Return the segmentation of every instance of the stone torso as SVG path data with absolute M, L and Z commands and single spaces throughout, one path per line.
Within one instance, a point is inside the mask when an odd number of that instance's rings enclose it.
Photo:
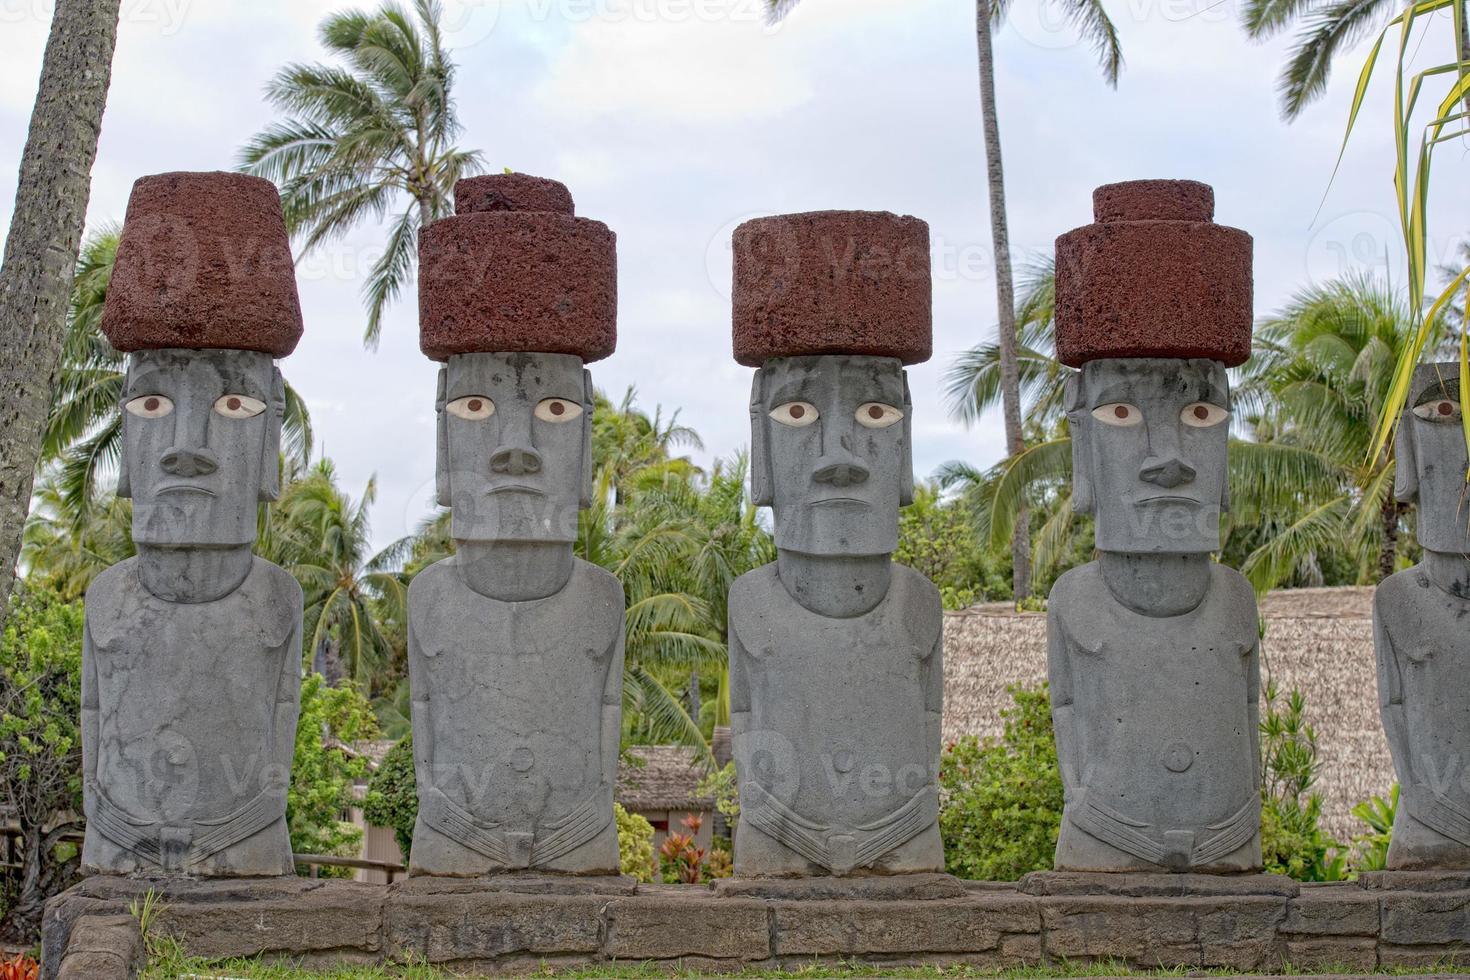
M 1054 637 L 1050 679 L 1054 700 L 1070 702 L 1070 724 L 1076 776 L 1083 788 L 1070 791 L 1057 866 L 1109 871 L 1088 865 L 1112 860 L 1094 837 L 1100 827 L 1115 849 L 1149 864 L 1163 863 L 1156 847 L 1191 866 L 1216 864 L 1242 845 L 1208 856 L 1199 852 L 1245 810 L 1254 824 L 1258 789 L 1254 704 L 1258 683 L 1252 654 L 1257 644 L 1254 598 L 1248 585 L 1232 570 L 1216 565 L 1203 603 L 1190 614 L 1155 619 L 1129 610 L 1111 596 L 1095 562 L 1068 573 L 1057 584 L 1050 599 L 1054 629 L 1060 628 L 1061 642 Z
M 747 574 L 735 582 L 730 598 L 732 685 L 737 706 L 737 755 L 752 759 L 752 772 L 742 774 L 742 806 L 766 806 L 771 798 L 792 823 L 806 822 L 817 838 L 850 835 L 860 850 L 868 833 L 884 833 L 896 812 L 911 806 L 920 831 L 933 822 L 930 807 L 938 761 L 936 691 L 942 690 L 942 664 L 938 641 L 943 616 L 936 589 L 917 572 L 895 565 L 888 596 L 870 613 L 848 619 L 827 618 L 804 609 L 787 594 L 772 564 Z M 819 857 L 806 857 L 841 872 L 852 859 L 819 847 Z M 915 836 L 912 828 L 894 828 L 899 845 Z
M 164 827 L 199 840 L 209 828 L 252 803 L 272 780 L 282 781 L 280 747 L 294 744 L 295 699 L 299 696 L 301 590 L 288 573 L 258 558 L 238 590 L 212 603 L 168 603 L 153 596 L 140 584 L 133 558 L 101 574 L 86 594 L 86 703 L 97 711 L 96 760 L 89 768 L 108 804 L 152 838 Z M 146 870 L 150 862 L 127 856 L 121 841 L 108 841 L 101 830 L 89 830 L 84 864 L 108 871 Z M 281 791 L 277 827 L 261 834 L 272 839 L 236 845 L 263 851 L 268 868 L 246 872 L 283 874 L 291 871 Z M 229 853 L 205 856 L 202 865 L 188 869 L 208 874 L 242 873 Z
M 1403 795 L 1396 820 L 1389 867 L 1470 867 L 1470 781 L 1464 773 L 1470 754 L 1470 601 L 1455 597 L 1435 586 L 1420 567 L 1393 574 L 1378 587 L 1374 607 L 1379 663 L 1380 697 Z
M 610 687 L 621 696 L 619 654 L 624 600 L 620 583 L 605 571 L 578 560 L 569 583 L 556 595 L 530 602 L 501 602 L 473 592 L 464 584 L 450 558 L 417 576 L 410 590 L 411 682 L 415 704 L 415 751 L 428 766 L 420 766 L 420 794 L 425 791 L 424 779 L 478 825 L 496 835 L 515 834 L 542 839 L 574 814 L 592 804 L 611 823 L 611 798 L 605 729 Z M 420 821 L 413 851 L 415 868 L 430 873 L 458 873 L 463 869 L 441 865 L 479 861 L 471 854 L 441 861 L 433 856 L 442 843 L 431 840 L 420 855 L 420 838 L 443 838 L 445 832 Z

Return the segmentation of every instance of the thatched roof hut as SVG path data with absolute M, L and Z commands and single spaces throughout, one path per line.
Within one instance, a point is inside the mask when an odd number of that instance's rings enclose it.
M 1269 595 L 1260 603 L 1267 630 L 1263 644 L 1263 679 L 1272 678 L 1283 693 L 1298 687 L 1306 696 L 1307 719 L 1316 730 L 1323 769 L 1317 789 L 1323 796 L 1326 829 L 1344 842 L 1367 830 L 1349 812 L 1354 805 L 1372 795 L 1387 795 L 1395 777 L 1379 719 L 1371 622 L 1372 588 L 1282 590 Z M 977 606 L 945 617 L 945 738 L 968 734 L 993 735 L 1001 730 L 1000 710 L 1009 706 L 1008 684 L 1039 684 L 1046 676 L 1046 615 L 1015 612 L 1003 604 Z

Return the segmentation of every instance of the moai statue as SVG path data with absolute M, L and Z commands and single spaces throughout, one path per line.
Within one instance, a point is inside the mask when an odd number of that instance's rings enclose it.
M 1068 415 L 1073 442 L 1073 504 L 1078 512 L 1094 515 L 1099 559 L 1070 571 L 1057 581 L 1049 597 L 1049 675 L 1056 739 L 1067 799 L 1055 861 L 1058 870 L 1247 872 L 1261 869 L 1258 745 L 1258 617 L 1252 589 L 1240 574 L 1210 560 L 1221 545 L 1218 523 L 1226 507 L 1229 388 L 1226 370 L 1249 358 L 1252 321 L 1252 241 L 1244 231 L 1213 224 L 1213 192 L 1207 185 L 1183 181 L 1141 181 L 1099 187 L 1094 195 L 1096 222 L 1059 237 L 1056 262 L 1057 357 L 1080 372 L 1069 382 Z
M 561 183 L 510 173 L 461 181 L 456 188 L 457 214 L 425 228 L 420 241 L 421 348 L 431 358 L 442 362 L 438 393 L 438 498 L 449 508 L 457 553 L 417 575 L 409 592 L 409 659 L 419 808 L 409 870 L 416 875 L 469 876 L 526 869 L 584 875 L 619 873 L 619 853 L 612 798 L 619 752 L 625 597 L 616 577 L 573 556 L 579 512 L 592 495 L 591 428 L 594 389 L 584 364 L 609 356 L 616 344 L 616 236 L 601 222 L 573 216 L 572 197 Z
M 133 188 L 106 300 L 101 328 L 115 348 L 129 354 L 122 405 L 123 447 L 119 496 L 132 498 L 135 556 L 101 573 L 86 594 L 82 705 L 86 834 L 81 864 L 87 872 L 228 877 L 291 875 L 294 867 L 285 816 L 299 705 L 302 647 L 302 590 L 286 571 L 255 556 L 258 504 L 276 497 L 285 387 L 273 359 L 289 355 L 303 332 L 287 232 L 276 188 L 266 180 L 229 173 L 175 173 L 143 178 Z
M 944 860 L 936 816 L 942 699 L 941 604 L 937 589 L 916 571 L 893 563 L 900 507 L 912 501 L 911 408 L 904 366 L 928 360 L 931 347 L 931 291 L 928 226 L 916 218 L 869 212 L 823 212 L 757 219 L 735 230 L 734 345 L 738 362 L 757 368 L 751 401 L 753 494 L 756 504 L 773 506 L 778 561 L 739 577 L 729 596 L 731 713 L 741 807 L 734 862 L 739 877 L 878 875 L 942 871 Z
M 1417 503 L 1417 538 L 1423 549 L 1421 564 L 1384 579 L 1375 594 L 1374 619 L 1381 714 L 1402 792 L 1386 863 L 1390 870 L 1470 870 L 1470 678 L 1462 659 L 1470 654 L 1470 497 L 1467 493 L 1467 452 L 1461 423 L 1459 363 L 1419 365 L 1398 428 L 1396 496 L 1403 502 Z

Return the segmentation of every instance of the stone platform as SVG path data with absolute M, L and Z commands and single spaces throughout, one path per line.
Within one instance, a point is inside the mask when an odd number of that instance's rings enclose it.
M 1016 884 L 962 883 L 936 875 L 919 890 L 937 897 L 905 897 L 889 882 L 873 879 L 812 882 L 731 882 L 716 890 L 694 886 L 638 886 L 634 892 L 623 879 L 602 879 L 538 891 L 528 878 L 511 886 L 468 880 L 409 879 L 389 886 L 291 878 L 230 882 L 192 882 L 91 878 L 48 904 L 45 921 L 43 980 L 55 980 L 78 921 L 126 913 L 128 902 L 154 888 L 163 904 L 156 927 L 199 957 L 285 959 L 311 966 L 389 962 L 411 957 L 461 972 L 495 974 L 613 962 L 648 962 L 716 970 L 848 961 L 895 965 L 968 964 L 999 968 L 1053 963 L 1116 961 L 1140 967 L 1211 968 L 1269 972 L 1287 967 L 1363 971 L 1396 966 L 1470 966 L 1470 880 L 1460 889 L 1441 877 L 1433 890 L 1377 877 L 1360 883 L 1305 885 L 1270 876 L 1235 878 L 1165 875 L 1094 876 L 1041 874 Z

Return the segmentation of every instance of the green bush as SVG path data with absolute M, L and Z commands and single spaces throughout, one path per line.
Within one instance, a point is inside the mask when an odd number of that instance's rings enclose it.
M 1353 807 L 1352 814 L 1368 826 L 1369 833 L 1354 838 L 1355 848 L 1352 864 L 1355 873 L 1384 870 L 1387 865 L 1387 855 L 1391 842 L 1392 830 L 1400 800 L 1400 786 L 1395 782 L 1387 799 L 1377 795 Z
M 370 779 L 363 807 L 364 819 L 372 825 L 391 829 L 405 861 L 409 859 L 418 806 L 412 735 L 408 735 L 398 741 L 386 755 Z
M 1319 826 L 1322 803 L 1320 795 L 1312 791 L 1321 768 L 1315 731 L 1305 720 L 1305 696 L 1295 689 L 1283 701 L 1274 683 L 1267 683 L 1260 724 L 1260 745 L 1262 768 L 1262 850 L 1266 871 L 1305 881 L 1338 881 L 1346 877 L 1346 849 Z
M 376 737 L 379 730 L 370 703 L 356 690 L 349 687 L 331 688 L 320 674 L 308 674 L 303 683 L 291 784 L 288 791 L 287 815 L 293 852 L 356 857 L 361 851 L 362 831 L 342 817 L 354 805 L 353 783 L 368 774 L 368 762 L 350 750 L 351 743 Z M 322 868 L 322 876 L 351 876 L 351 869 Z
M 1002 736 L 981 741 L 971 735 L 948 745 L 942 755 L 940 773 L 940 826 L 946 852 L 946 869 L 957 877 L 988 880 L 1015 880 L 1030 871 L 1051 869 L 1063 810 L 1063 791 L 1053 734 L 1048 693 L 1045 684 L 1035 690 L 1013 685 L 1010 690 L 1016 706 L 1001 713 L 1006 722 Z
M 621 804 L 615 803 L 614 810 L 618 837 L 621 873 L 644 883 L 652 883 L 655 879 L 656 866 L 653 846 L 654 830 L 650 822 L 641 815 L 627 812 Z
M 733 761 L 728 763 L 723 768 L 711 772 L 700 780 L 695 791 L 698 796 L 712 798 L 717 812 L 724 817 L 732 833 L 738 824 L 740 810 L 737 771 Z

